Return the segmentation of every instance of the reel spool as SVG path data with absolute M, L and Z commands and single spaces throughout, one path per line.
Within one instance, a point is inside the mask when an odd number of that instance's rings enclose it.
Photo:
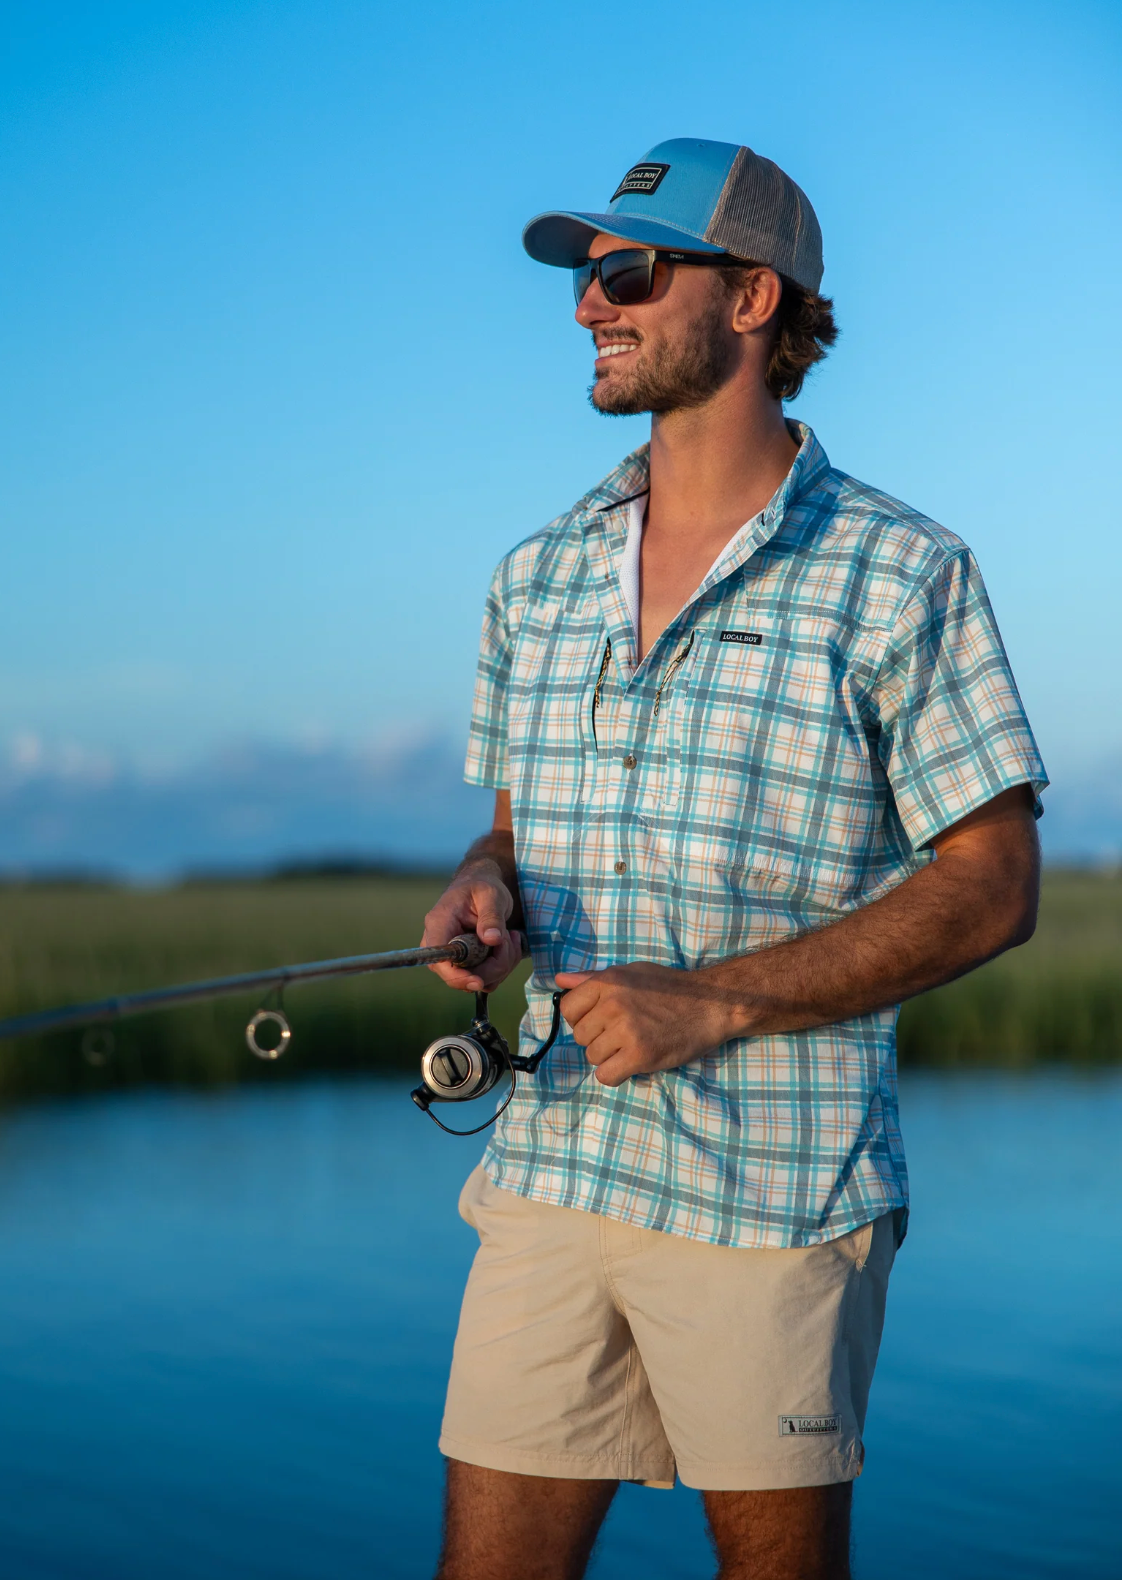
M 495 1032 L 495 1040 L 504 1044 L 501 1052 L 482 1039 L 469 1034 L 440 1037 L 426 1049 L 421 1058 L 422 1081 L 432 1094 L 431 1101 L 462 1101 L 485 1095 L 498 1081 L 508 1065 L 509 1053 L 502 1038 Z
M 487 1018 L 487 994 L 476 993 L 475 1016 L 467 1032 L 437 1038 L 421 1055 L 422 1084 L 409 1094 L 414 1103 L 448 1134 L 473 1135 L 488 1127 L 506 1108 L 514 1094 L 518 1072 L 533 1073 L 556 1040 L 560 1027 L 562 993 L 553 993 L 553 1020 L 548 1037 L 533 1055 L 525 1058 L 512 1054 L 503 1036 Z M 433 1103 L 466 1101 L 486 1095 L 505 1074 L 510 1076 L 510 1090 L 497 1111 L 480 1125 L 470 1130 L 454 1130 L 442 1123 L 430 1110 Z

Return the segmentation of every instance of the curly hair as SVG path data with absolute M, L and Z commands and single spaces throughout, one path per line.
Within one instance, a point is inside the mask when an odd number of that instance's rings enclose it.
M 837 339 L 838 330 L 833 314 L 833 301 L 807 289 L 781 274 L 782 296 L 775 318 L 775 332 L 765 374 L 766 387 L 776 400 L 793 400 L 800 392 L 807 374 L 813 366 L 824 358 Z M 753 272 L 768 265 L 747 263 L 715 272 L 731 296 L 744 288 Z

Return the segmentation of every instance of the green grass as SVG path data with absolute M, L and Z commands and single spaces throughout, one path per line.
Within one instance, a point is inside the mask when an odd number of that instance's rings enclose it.
M 424 914 L 443 886 L 438 878 L 353 878 L 192 884 L 161 891 L 44 885 L 0 888 L 0 1017 L 120 992 L 316 959 L 405 947 L 420 941 Z M 467 1027 L 474 1003 L 470 996 L 448 990 L 429 970 L 417 968 L 288 989 L 284 1006 L 294 1033 L 285 1056 L 274 1064 L 255 1059 L 244 1045 L 244 1023 L 263 1000 L 249 994 L 122 1021 L 113 1028 L 114 1048 L 103 1066 L 91 1065 L 83 1054 L 81 1032 L 0 1043 L 0 1097 L 93 1090 L 152 1081 L 206 1084 L 277 1078 L 323 1070 L 416 1069 L 421 1049 L 439 1033 Z M 491 998 L 491 1018 L 512 1038 L 523 1010 L 522 973 Z
M 966 977 L 905 1004 L 899 1026 L 899 1054 L 901 1065 L 1019 1067 L 1055 1060 L 1089 1065 L 1122 1061 L 1122 874 L 1051 870 L 1045 874 L 1039 923 L 1034 939 Z
M 399 947 L 419 939 L 424 913 L 442 886 L 437 878 L 350 877 L 194 884 L 157 892 L 56 884 L 0 888 L 0 1017 L 72 1001 L 296 961 Z M 261 1001 L 247 996 L 122 1022 L 114 1029 L 114 1050 L 102 1066 L 87 1061 L 79 1032 L 0 1044 L 0 1097 L 73 1092 L 151 1081 L 209 1084 L 277 1078 L 323 1070 L 415 1070 L 420 1051 L 436 1034 L 468 1024 L 471 999 L 451 992 L 426 970 L 412 970 L 288 990 L 285 1007 L 294 1031 L 287 1055 L 275 1065 L 254 1060 L 243 1043 L 244 1022 Z M 1040 925 L 1033 941 L 962 980 L 907 1004 L 900 1020 L 901 1063 L 916 1065 L 1014 1067 L 1055 1060 L 1092 1064 L 1122 1060 L 1122 876 L 1054 871 L 1046 879 Z M 522 1010 L 521 974 L 494 996 L 491 1013 L 511 1038 Z

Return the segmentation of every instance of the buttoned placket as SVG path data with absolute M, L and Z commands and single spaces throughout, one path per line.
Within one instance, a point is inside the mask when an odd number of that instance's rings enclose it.
M 589 704 L 592 724 L 591 803 L 600 815 L 616 812 L 615 851 L 601 850 L 618 879 L 636 871 L 628 828 L 656 809 L 667 811 L 677 804 L 679 775 L 674 756 L 671 712 L 683 713 L 697 644 L 690 614 L 710 591 L 738 572 L 758 549 L 774 535 L 806 482 L 801 452 L 775 496 L 747 529 L 734 552 L 718 560 L 689 599 L 640 661 L 637 657 L 637 633 L 619 579 L 618 568 L 626 533 L 625 512 L 638 490 L 583 512 L 584 541 L 606 627 L 604 648 L 598 656 Z M 653 765 L 662 762 L 661 784 L 651 787 Z

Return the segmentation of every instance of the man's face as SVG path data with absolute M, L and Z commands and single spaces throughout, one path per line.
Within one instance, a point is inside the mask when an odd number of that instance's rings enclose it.
M 592 332 L 597 351 L 594 382 L 589 391 L 590 403 L 603 414 L 630 415 L 644 412 L 663 413 L 704 404 L 728 378 L 737 357 L 737 335 L 732 326 L 732 303 L 714 269 L 656 264 L 653 292 L 645 302 L 621 308 L 608 302 L 597 280 L 593 281 L 576 312 L 577 321 Z M 636 244 L 601 234 L 595 237 L 588 254 L 592 259 Z

